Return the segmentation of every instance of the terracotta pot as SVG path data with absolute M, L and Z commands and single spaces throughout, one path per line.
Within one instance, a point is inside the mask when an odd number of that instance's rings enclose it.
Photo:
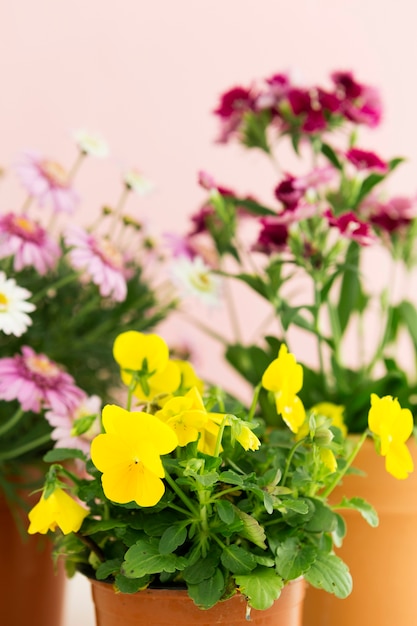
M 62 566 L 55 570 L 52 558 L 52 543 L 46 536 L 25 536 L 24 530 L 27 526 L 24 512 L 20 510 L 13 514 L 9 505 L 0 491 L 0 494 L 0 614 L 0 623 L 4 626 L 22 626 L 26 624 L 33 626 L 60 626 L 63 610 L 65 573 Z M 16 520 L 16 514 L 21 518 L 22 528 L 18 528 Z
M 379 515 L 379 527 L 371 528 L 355 511 L 342 511 L 347 523 L 347 534 L 342 547 L 337 552 L 349 566 L 353 579 L 353 592 L 344 601 L 317 589 L 307 588 L 304 606 L 304 626 L 366 626 L 371 623 L 380 626 L 417 626 L 417 444 L 413 439 L 409 444 L 416 470 L 405 480 L 398 481 L 386 473 L 384 460 L 376 454 L 371 441 L 367 441 L 353 465 L 365 471 L 367 476 L 349 475 L 331 499 L 338 503 L 343 495 L 362 497 L 375 507 Z
M 147 589 L 134 594 L 115 593 L 112 585 L 92 580 L 92 594 L 95 607 L 96 626 L 167 626 L 212 626 L 218 624 L 229 626 L 247 626 L 246 612 L 247 604 L 244 597 L 238 594 L 227 600 L 219 603 L 209 610 L 202 610 L 197 607 L 184 590 Z M 280 597 L 270 609 L 263 611 L 251 609 L 249 623 L 255 626 L 301 626 L 302 605 L 305 587 L 303 578 L 285 585 Z

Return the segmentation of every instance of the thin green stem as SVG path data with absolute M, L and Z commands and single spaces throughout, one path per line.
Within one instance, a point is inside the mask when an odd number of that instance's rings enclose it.
M 51 290 L 57 290 L 78 279 L 79 275 L 76 271 L 67 275 L 58 280 L 54 283 L 49 284 L 43 289 L 42 289 L 32 296 L 32 302 L 36 303 L 40 300 Z
M 0 462 L 5 460 L 9 460 L 20 456 L 26 453 L 36 449 L 51 441 L 50 433 L 43 435 L 32 441 L 13 449 L 4 452 L 0 452 Z
M 251 405 L 247 416 L 247 421 L 249 422 L 253 421 L 253 420 L 258 402 L 260 391 L 262 387 L 262 383 L 260 383 L 255 387 Z
M 344 475 L 346 474 L 363 445 L 368 435 L 368 431 L 364 431 L 358 441 L 348 458 L 344 467 L 340 471 L 336 472 L 332 481 L 327 487 L 320 495 L 323 500 L 327 498 L 330 494 L 339 484 Z
M 3 424 L 1 425 L 0 430 L 0 436 L 3 435 L 13 428 L 21 420 L 25 413 L 21 407 L 19 407 L 12 417 L 7 421 Z
M 227 416 L 224 416 L 224 417 L 219 428 L 219 430 L 217 436 L 216 443 L 213 455 L 214 457 L 218 457 L 220 454 L 222 438 L 223 438 L 224 430 L 227 423 Z
M 284 487 L 287 479 L 291 463 L 294 455 L 297 449 L 305 443 L 305 438 L 304 438 L 300 440 L 291 448 L 287 458 L 286 463 L 281 482 L 281 485 Z
M 198 518 L 198 511 L 192 502 L 180 488 L 173 479 L 167 471 L 165 467 L 165 479 L 176 494 L 182 501 L 191 513 Z
M 73 165 L 69 171 L 68 174 L 68 180 L 72 182 L 74 179 L 79 170 L 81 165 L 86 157 L 86 153 L 82 151 L 80 151 Z

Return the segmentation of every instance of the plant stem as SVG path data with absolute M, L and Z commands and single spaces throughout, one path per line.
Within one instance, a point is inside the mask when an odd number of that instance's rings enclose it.
M 3 424 L 1 425 L 0 430 L 0 436 L 3 435 L 16 425 L 21 419 L 24 415 L 25 413 L 21 407 L 19 407 L 12 417 L 7 421 Z
M 258 402 L 260 391 L 262 387 L 262 383 L 260 383 L 255 387 L 252 402 L 247 416 L 247 420 L 248 422 L 252 422 Z
M 281 483 L 284 488 L 286 482 L 289 470 L 292 460 L 293 457 L 296 451 L 299 447 L 305 443 L 305 438 L 303 438 L 294 445 L 291 449 L 287 458 L 286 463 L 281 482 Z
M 327 487 L 320 495 L 323 500 L 327 498 L 330 494 L 340 482 L 343 477 L 351 466 L 354 460 L 362 447 L 364 442 L 368 436 L 368 432 L 365 430 L 362 434 L 350 455 L 349 456 L 344 467 L 340 471 L 336 472 L 333 480 Z
M 169 485 L 182 501 L 193 515 L 195 515 L 198 519 L 198 512 L 195 507 L 191 501 L 186 495 L 178 486 L 167 471 L 165 467 L 165 478 Z
M 35 303 L 41 299 L 51 290 L 57 290 L 70 283 L 74 281 L 78 278 L 79 274 L 76 272 L 74 272 L 62 277 L 60 280 L 59 280 L 46 286 L 45 288 L 34 294 L 31 300 Z
M 13 449 L 9 450 L 6 452 L 0 452 L 0 461 L 9 460 L 15 458 L 39 447 L 51 441 L 50 433 L 43 435 L 32 441 Z
M 74 532 L 74 535 L 92 551 L 98 558 L 102 562 L 106 561 L 106 557 L 101 549 L 90 536 L 85 536 L 78 532 Z

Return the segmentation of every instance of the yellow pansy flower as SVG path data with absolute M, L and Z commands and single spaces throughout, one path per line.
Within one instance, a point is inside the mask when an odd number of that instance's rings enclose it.
M 320 448 L 320 457 L 323 463 L 332 473 L 336 471 L 337 467 L 337 461 L 335 456 L 332 450 L 328 448 Z
M 262 378 L 262 386 L 266 389 L 274 393 L 277 411 L 281 416 L 292 432 L 297 433 L 299 429 L 303 424 L 306 416 L 304 406 L 297 394 L 302 388 L 303 380 L 303 371 L 302 366 L 298 364 L 293 354 L 289 353 L 286 345 L 282 344 L 279 351 L 278 358 L 271 362 L 265 371 Z
M 61 488 L 57 488 L 46 498 L 42 495 L 38 503 L 33 507 L 28 516 L 30 521 L 28 533 L 33 534 L 37 533 L 46 534 L 48 530 L 55 531 L 58 526 L 65 535 L 79 530 L 85 517 L 90 512 L 78 503 Z
M 134 501 L 140 506 L 147 507 L 155 505 L 164 494 L 165 486 L 161 479 L 165 475 L 160 455 L 166 454 L 177 448 L 178 440 L 173 430 L 153 415 L 141 412 L 130 412 L 114 405 L 106 405 L 103 410 L 103 426 L 106 432 L 97 436 L 91 443 L 91 457 L 94 464 L 102 473 L 102 483 L 105 496 L 114 502 L 123 504 Z
M 165 403 L 163 409 L 157 412 L 155 415 L 174 430 L 178 438 L 179 445 L 184 446 L 193 441 L 197 440 L 201 431 L 208 420 L 207 412 L 200 396 L 197 388 L 193 387 L 185 396 L 181 396 L 173 397 Z
M 371 407 L 368 416 L 368 422 L 369 428 L 378 438 L 380 450 L 380 454 L 385 457 L 385 462 L 386 470 L 395 477 L 399 479 L 405 479 L 414 469 L 411 455 L 406 443 L 413 431 L 413 417 L 410 410 L 401 408 L 400 403 L 391 396 L 385 396 L 380 398 L 375 394 L 371 394 Z
M 165 341 L 156 334 L 144 334 L 137 331 L 127 331 L 118 335 L 113 346 L 114 357 L 121 369 L 121 378 L 128 387 L 132 384 L 132 379 L 137 380 L 137 384 L 132 391 L 139 400 L 150 401 L 161 393 L 171 393 L 177 390 L 181 381 L 181 375 L 177 364 L 169 360 L 169 350 Z

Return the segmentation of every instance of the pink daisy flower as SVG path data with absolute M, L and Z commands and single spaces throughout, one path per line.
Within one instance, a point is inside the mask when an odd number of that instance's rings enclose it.
M 55 212 L 73 213 L 78 201 L 78 196 L 72 188 L 70 179 L 68 173 L 57 162 L 50 160 L 44 158 L 36 152 L 31 151 L 27 151 L 23 153 L 21 160 L 16 166 L 16 171 L 22 184 L 25 188 L 30 196 L 36 198 L 40 205 L 50 205 Z
M 126 273 L 124 258 L 120 251 L 105 237 L 96 236 L 88 233 L 81 228 L 72 225 L 67 231 L 64 238 L 66 245 L 73 248 L 69 253 L 70 262 L 75 269 L 85 271 L 99 288 L 100 294 L 104 297 L 109 297 L 116 301 L 121 302 L 125 300 L 127 292 Z
M 56 441 L 55 448 L 74 448 L 82 450 L 87 455 L 89 456 L 91 440 L 100 433 L 101 429 L 100 417 L 101 407 L 101 400 L 98 396 L 94 395 L 90 397 L 84 396 L 74 408 L 61 411 L 50 410 L 46 412 L 45 417 L 50 425 L 54 428 L 51 434 L 51 438 Z
M 0 260 L 11 256 L 15 257 L 13 265 L 15 271 L 20 271 L 25 267 L 34 267 L 40 275 L 45 275 L 49 270 L 54 268 L 61 253 L 60 247 L 48 235 L 46 231 L 36 222 L 23 215 L 18 215 L 11 212 L 3 216 L 0 216 Z
M 8 401 L 18 400 L 23 410 L 38 413 L 44 408 L 50 408 L 54 411 L 59 412 L 70 410 L 77 405 L 84 396 L 84 392 L 76 386 L 73 378 L 45 355 L 36 353 L 30 346 L 22 346 L 22 354 L 0 359 L 0 399 Z

